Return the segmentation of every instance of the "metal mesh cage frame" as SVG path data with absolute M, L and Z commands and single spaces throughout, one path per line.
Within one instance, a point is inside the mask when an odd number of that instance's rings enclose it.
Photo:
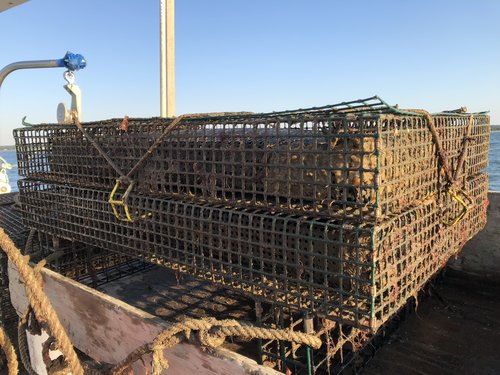
M 0 194 L 0 226 L 19 248 L 24 246 L 27 234 L 27 230 L 22 224 L 21 213 L 14 208 L 16 195 L 15 193 L 10 193 L 6 194 Z M 4 251 L 0 249 L 0 322 L 6 327 L 15 327 L 18 317 L 16 311 L 12 305 L 10 297 L 8 271 L 8 257 Z
M 339 324 L 326 319 L 318 318 L 307 318 L 285 308 L 281 306 L 277 307 L 272 306 L 263 313 L 259 323 L 264 326 L 302 332 L 313 329 L 311 333 L 320 338 L 323 344 L 319 349 L 313 350 L 309 347 L 278 340 L 262 340 L 259 344 L 260 363 L 285 373 L 289 372 L 300 375 L 305 374 L 340 374 L 353 358 L 363 350 L 371 341 L 373 334 L 361 329 L 347 325 Z M 355 366 L 351 368 L 355 373 Z
M 261 304 L 256 304 L 257 318 L 257 324 L 273 328 L 288 329 L 298 332 L 306 332 L 311 333 L 320 338 L 322 345 L 319 349 L 314 350 L 306 346 L 278 340 L 261 340 L 258 344 L 260 363 L 285 373 L 292 373 L 297 375 L 326 374 L 331 375 L 349 373 L 358 373 L 394 331 L 399 328 L 401 320 L 415 312 L 418 301 L 424 294 L 425 287 L 418 297 L 408 300 L 404 306 L 375 332 L 370 332 L 348 325 L 338 324 L 330 320 L 319 317 L 309 318 L 284 307 Z M 430 279 L 427 283 L 433 283 Z M 435 278 L 440 278 L 436 274 Z
M 424 115 L 400 111 L 376 97 L 363 100 L 323 107 L 262 114 L 184 119 L 159 146 L 133 178 L 136 182 L 135 192 L 149 196 L 180 199 L 200 203 L 223 204 L 245 208 L 263 208 L 274 211 L 353 220 L 379 222 L 393 214 L 401 213 L 418 201 L 441 189 L 445 182 L 439 166 L 435 143 Z M 119 176 L 75 126 L 49 124 L 14 130 L 20 176 L 49 182 L 66 183 L 76 186 L 111 190 Z M 470 138 L 461 174 L 465 178 L 476 174 L 486 168 L 489 145 L 489 116 L 483 113 L 477 114 L 438 113 L 432 116 L 452 168 L 456 168 L 466 138 Z M 129 119 L 127 132 L 121 129 L 121 120 L 110 120 L 84 124 L 85 129 L 123 171 L 128 172 L 145 153 L 173 119 Z
M 46 267 L 64 276 L 95 288 L 108 282 L 154 267 L 151 263 L 133 256 L 98 248 L 97 247 L 74 241 L 70 241 L 50 235 L 45 232 L 35 232 L 33 236 L 30 236 L 30 244 L 25 248 L 25 252 L 29 247 L 30 261 L 35 262 L 45 259 L 47 263 Z
M 458 224 L 446 227 L 443 222 L 458 216 L 463 208 L 450 196 L 431 198 L 417 206 L 379 225 L 340 223 L 330 219 L 306 217 L 282 213 L 274 214 L 265 210 L 249 209 L 233 209 L 218 205 L 202 205 L 175 200 L 136 196 L 131 199 L 131 208 L 139 212 L 147 213 L 148 218 L 134 223 L 128 223 L 116 220 L 107 203 L 106 191 L 24 180 L 19 181 L 21 203 L 26 225 L 53 235 L 136 256 L 141 256 L 170 268 L 189 273 L 221 285 L 239 290 L 250 296 L 266 299 L 280 305 L 313 315 L 318 315 L 357 327 L 374 330 L 382 324 L 438 270 L 442 267 L 448 258 L 458 252 L 465 242 L 486 224 L 487 175 L 481 174 L 467 181 L 465 190 L 472 198 L 471 208 Z

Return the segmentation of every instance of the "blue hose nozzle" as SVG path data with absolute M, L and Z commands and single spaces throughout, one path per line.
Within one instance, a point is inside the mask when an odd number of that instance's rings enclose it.
M 69 51 L 68 51 L 64 57 L 60 60 L 59 61 L 61 67 L 66 67 L 68 70 L 73 71 L 77 71 L 86 67 L 87 63 L 85 58 L 80 54 L 76 54 Z

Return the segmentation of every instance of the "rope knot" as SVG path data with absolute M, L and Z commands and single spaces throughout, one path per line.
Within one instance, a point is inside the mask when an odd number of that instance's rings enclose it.
M 221 346 L 225 341 L 226 337 L 226 336 L 219 332 L 212 333 L 205 330 L 200 330 L 198 333 L 198 339 L 201 345 L 205 347 L 214 348 Z
M 207 318 L 202 320 L 202 321 L 206 323 L 208 329 L 203 329 L 199 330 L 198 335 L 198 339 L 201 345 L 207 347 L 211 348 L 215 348 L 220 346 L 224 343 L 228 333 L 224 328 L 236 327 L 241 327 L 240 323 L 234 320 L 223 320 L 219 321 L 214 318 Z

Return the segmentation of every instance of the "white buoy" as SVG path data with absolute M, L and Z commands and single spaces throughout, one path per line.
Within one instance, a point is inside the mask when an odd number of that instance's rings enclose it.
M 1 157 L 0 158 L 0 194 L 4 194 L 9 193 L 12 191 L 10 184 L 9 179 L 7 172 L 7 170 L 12 168 L 12 165 L 6 161 L 6 160 Z

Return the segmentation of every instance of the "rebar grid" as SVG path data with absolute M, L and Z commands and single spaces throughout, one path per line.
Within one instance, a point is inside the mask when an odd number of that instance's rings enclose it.
M 265 210 L 249 209 L 230 209 L 222 206 L 202 205 L 172 200 L 132 195 L 130 205 L 134 211 L 147 214 L 146 219 L 131 223 L 116 220 L 107 202 L 107 191 L 96 190 L 30 181 L 20 181 L 21 201 L 26 224 L 46 233 L 106 249 L 143 257 L 170 268 L 189 273 L 216 283 L 240 290 L 247 295 L 270 300 L 276 304 L 314 315 L 322 315 L 339 322 L 374 330 L 396 310 L 472 236 L 484 226 L 486 220 L 487 176 L 482 174 L 466 182 L 465 192 L 473 199 L 472 207 L 458 224 L 447 227 L 442 223 L 458 216 L 464 208 L 450 196 L 430 197 L 416 207 L 378 226 L 341 223 L 322 218 L 311 218 L 288 214 L 272 214 Z
M 380 221 L 393 214 L 402 212 L 418 200 L 439 190 L 446 182 L 440 172 L 435 144 L 424 117 L 399 111 L 374 98 L 363 101 L 314 109 L 255 115 L 184 119 L 163 141 L 133 178 L 136 183 L 135 192 L 149 196 L 181 199 L 201 203 L 223 204 L 245 208 L 265 208 L 275 212 L 284 212 L 363 221 Z M 44 125 L 15 130 L 20 175 L 47 182 L 68 183 L 74 186 L 111 190 L 119 176 L 75 126 Z M 127 173 L 146 152 L 172 119 L 129 119 L 127 131 L 122 129 L 120 119 L 84 124 L 85 129 L 122 171 Z M 433 117 L 452 168 L 456 168 L 472 115 L 440 114 Z M 489 142 L 489 116 L 482 114 L 474 114 L 462 177 L 475 175 L 486 167 Z

